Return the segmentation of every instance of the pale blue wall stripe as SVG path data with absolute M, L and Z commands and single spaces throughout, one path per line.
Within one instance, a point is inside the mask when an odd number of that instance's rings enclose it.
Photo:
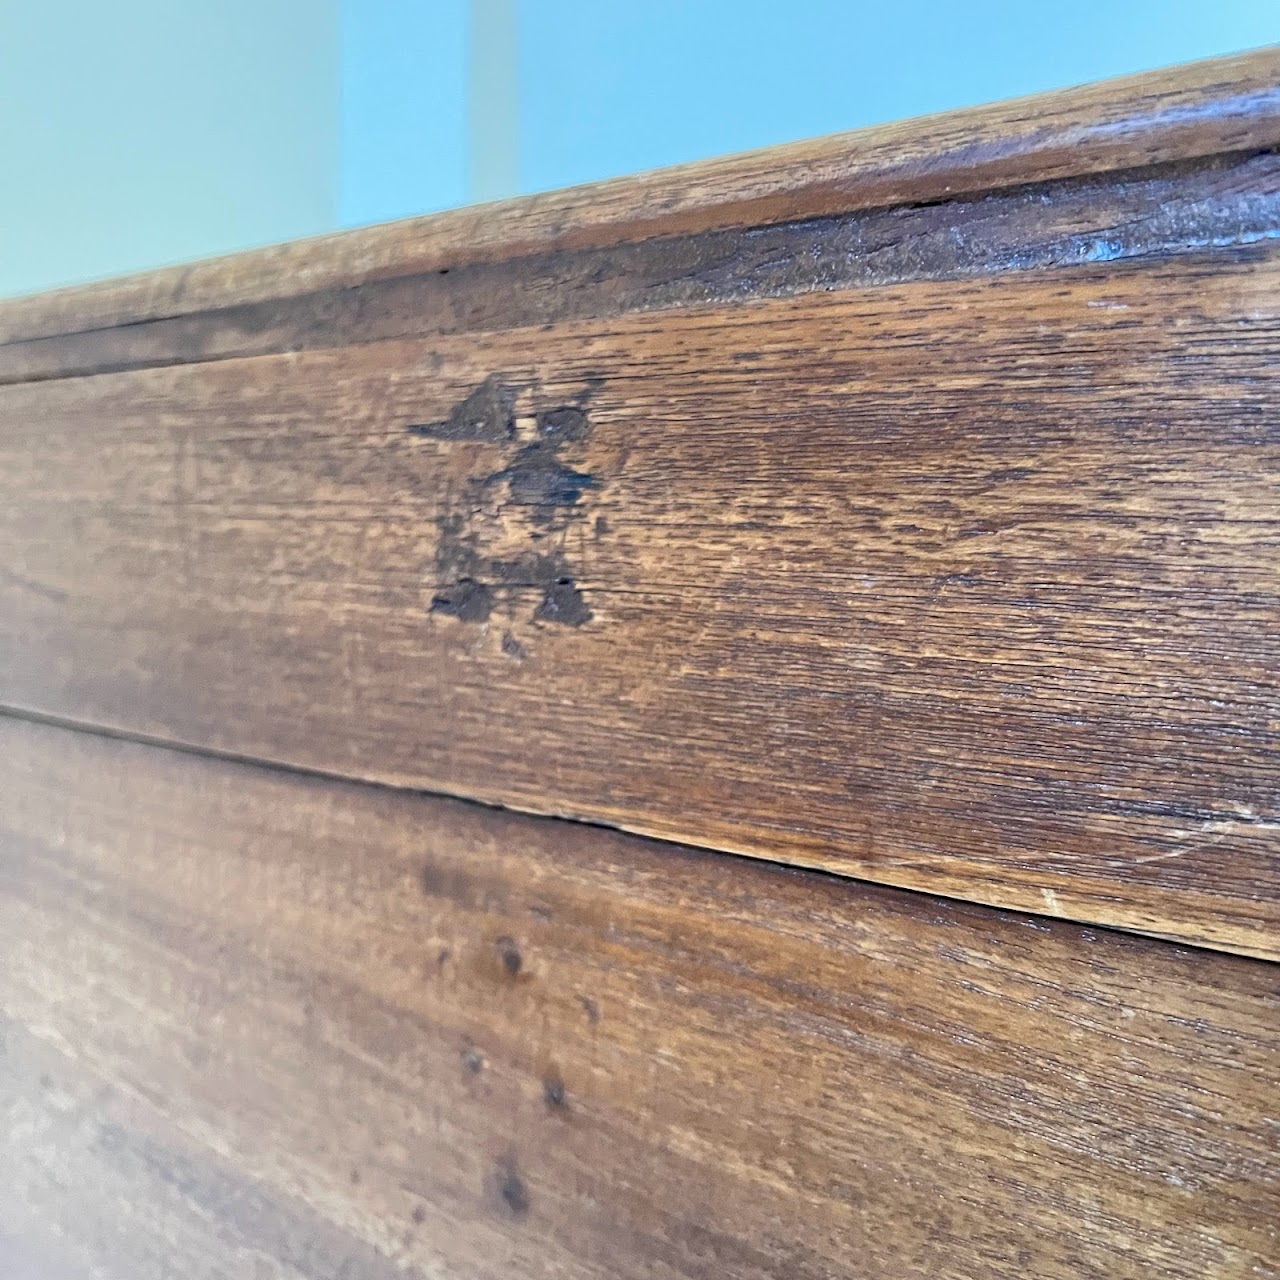
M 517 11 L 515 0 L 471 0 L 470 42 L 468 64 L 468 117 L 469 195 L 472 201 L 491 201 L 516 195 L 520 184 L 519 121 L 520 101 Z

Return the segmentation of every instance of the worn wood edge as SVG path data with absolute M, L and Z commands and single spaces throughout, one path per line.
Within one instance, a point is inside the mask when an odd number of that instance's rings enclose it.
M 0 302 L 0 343 L 137 322 L 406 275 L 561 249 L 587 248 L 725 228 L 765 225 L 910 202 L 938 201 L 1002 187 L 1280 145 L 1280 45 L 1262 50 L 1004 102 L 499 203 L 456 210 Z
M 1013 912 L 1048 921 L 1263 962 L 1280 963 L 1280 937 L 1258 928 L 1246 941 L 1234 925 L 1218 926 L 1201 915 L 1181 929 L 1170 928 L 1167 920 L 1149 921 L 1135 907 L 1102 916 L 1095 897 L 1059 875 L 1047 889 L 1048 876 L 1043 874 L 1033 887 L 1010 880 L 997 885 L 983 880 L 977 893 L 971 873 L 932 867 L 928 885 L 878 869 L 875 875 L 839 856 L 827 857 L 777 841 L 743 840 L 735 832 L 702 830 L 703 842 L 657 812 L 637 818 L 630 810 L 582 809 L 561 803 L 540 805 L 499 785 L 455 789 L 390 772 L 344 772 L 291 759 L 242 752 L 108 722 L 86 721 L 11 704 L 0 704 L 0 733 L 24 725 L 151 749 L 231 766 L 265 770 L 301 780 L 367 788 L 546 823 L 596 830 L 670 849 L 825 877 L 833 885 L 846 884 L 953 903 L 993 912 Z
M 416 274 L 99 329 L 0 344 L 0 385 L 413 338 L 482 333 L 694 306 L 737 304 L 824 292 L 1164 257 L 1252 245 L 1280 236 L 1280 152 L 1252 151 L 1007 188 L 939 203 L 863 210 L 779 224 L 669 236 L 601 248 L 560 251 Z

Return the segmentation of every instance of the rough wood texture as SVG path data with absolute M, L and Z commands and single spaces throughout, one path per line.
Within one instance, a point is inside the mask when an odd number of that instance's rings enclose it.
M 345 1280 L 399 1277 L 858 1277 L 1254 1280 L 1277 1272 L 1280 991 L 1273 966 L 653 844 L 615 833 L 229 763 L 0 719 L 0 1239 L 18 1243 L 40 1276 Z
M 850 290 L 521 329 L 2 387 L 0 395 L 0 701 L 11 706 L 235 753 L 597 820 L 701 845 L 824 867 L 891 884 L 1280 956 L 1280 783 L 1275 676 L 1280 660 L 1277 524 L 1280 255 L 1259 244 L 1159 259 Z
M 233 306 L 470 264 L 734 227 L 757 226 L 893 205 L 929 203 L 992 189 L 1280 146 L 1280 50 L 1273 48 L 1243 55 L 654 173 L 377 227 L 5 303 L 0 308 L 0 341 L 13 341 Z

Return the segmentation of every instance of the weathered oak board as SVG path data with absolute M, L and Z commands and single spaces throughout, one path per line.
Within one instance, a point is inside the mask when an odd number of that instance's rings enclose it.
M 228 752 L 601 821 L 701 845 L 838 870 L 877 881 L 1280 956 L 1280 791 L 1276 675 L 1280 668 L 1280 256 L 1265 243 L 1141 261 L 914 282 L 531 327 L 0 387 L 0 703 Z
M 0 1233 L 41 1277 L 256 1277 L 260 1280 L 448 1276 L 1016 1277 L 1254 1279 L 1280 1263 L 1277 1128 L 1280 1118 L 1280 971 L 1268 964 L 643 842 L 634 837 L 0 719 Z

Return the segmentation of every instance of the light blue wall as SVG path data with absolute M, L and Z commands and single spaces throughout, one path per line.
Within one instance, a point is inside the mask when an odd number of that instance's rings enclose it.
M 327 231 L 335 225 L 338 193 L 338 1 L 323 0 L 0 0 L 0 294 L 10 294 L 160 265 Z
M 345 0 L 342 5 L 341 142 L 339 221 L 344 227 L 389 220 L 455 206 L 468 199 L 467 94 L 468 0 Z
M 536 191 L 1139 71 L 1280 41 L 1280 1 L 1272 0 L 856 0 L 520 0 L 521 187 Z
M 473 202 L 504 199 L 519 193 L 520 154 L 519 33 L 517 0 L 471 0 L 467 55 L 468 193 Z
M 339 221 L 346 228 L 436 211 L 471 202 L 509 197 L 519 191 L 518 29 L 515 0 L 342 0 L 342 132 Z

